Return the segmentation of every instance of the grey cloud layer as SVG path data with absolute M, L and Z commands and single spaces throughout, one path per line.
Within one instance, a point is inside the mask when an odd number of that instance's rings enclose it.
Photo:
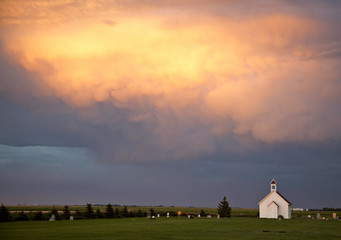
M 24 5 L 15 5 L 7 11 L 6 1 L 1 5 L 1 28 L 0 77 L 0 154 L 2 191 L 7 202 L 26 198 L 32 204 L 36 200 L 25 189 L 45 195 L 43 204 L 68 198 L 77 203 L 87 200 L 107 203 L 110 199 L 123 204 L 151 204 L 155 198 L 155 204 L 214 205 L 226 192 L 231 195 L 232 206 L 251 207 L 267 192 L 267 182 L 273 177 L 278 177 L 289 199 L 299 207 L 323 207 L 329 204 L 336 207 L 340 200 L 339 186 L 341 123 L 341 31 L 337 28 L 341 18 L 341 7 L 338 1 L 200 1 L 129 1 L 123 3 L 102 1 L 90 2 L 80 5 L 74 1 L 52 2 L 39 1 L 23 3 L 31 6 L 19 14 Z M 57 57 L 48 58 L 48 52 L 30 51 L 27 40 L 41 41 L 38 29 L 55 31 L 56 36 L 65 34 L 61 29 L 71 22 L 76 26 L 75 33 L 95 24 L 101 34 L 119 29 L 122 25 L 129 29 L 129 21 L 146 19 L 156 25 L 145 25 L 156 29 L 161 38 L 150 38 L 147 31 L 135 41 L 127 37 L 117 48 L 130 44 L 139 51 L 125 50 L 121 54 L 109 47 L 114 45 L 117 35 L 106 35 L 110 41 L 94 46 L 105 46 L 104 54 L 75 57 L 67 52 L 57 51 Z M 181 62 L 199 65 L 200 72 L 192 78 L 180 74 L 181 66 L 169 61 L 178 72 L 174 71 L 161 61 L 180 49 L 179 60 L 192 58 L 191 51 L 195 52 L 193 60 Z M 120 192 L 120 197 L 107 192 L 102 199 L 81 191 L 89 183 L 100 194 L 114 182 L 120 183 L 114 186 L 114 192 Z M 69 76 L 64 68 L 87 73 Z M 87 85 L 77 84 L 90 78 L 96 83 Z M 30 33 L 23 38 L 16 38 L 24 29 Z M 21 178 L 16 182 L 10 177 L 13 172 Z M 55 167 L 59 172 L 68 169 L 61 177 L 53 171 Z M 323 197 L 332 193 L 332 197 L 327 200 Z M 18 41 L 13 44 L 9 35 Z M 53 185 L 55 192 L 48 190 Z

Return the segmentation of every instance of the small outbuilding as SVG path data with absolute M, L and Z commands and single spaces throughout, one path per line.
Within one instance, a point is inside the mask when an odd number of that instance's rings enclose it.
M 285 219 L 290 219 L 291 217 L 291 203 L 277 191 L 277 186 L 276 182 L 273 178 L 270 184 L 271 189 L 269 194 L 265 197 L 258 203 L 259 207 L 259 217 L 262 218 L 277 218 L 281 216 Z

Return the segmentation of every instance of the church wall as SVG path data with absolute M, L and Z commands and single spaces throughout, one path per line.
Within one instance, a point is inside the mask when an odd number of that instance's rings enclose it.
M 271 215 L 271 210 L 268 206 L 270 203 L 274 201 L 279 207 L 278 216 L 281 215 L 286 219 L 291 217 L 290 207 L 288 205 L 286 201 L 275 192 L 271 192 L 260 204 L 259 206 L 260 214 L 260 218 L 269 218 Z

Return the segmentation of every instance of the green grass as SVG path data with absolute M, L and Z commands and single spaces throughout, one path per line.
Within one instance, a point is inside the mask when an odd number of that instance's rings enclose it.
M 33 239 L 37 240 L 42 239 L 105 239 L 263 239 L 341 239 L 341 222 L 336 220 L 331 221 L 299 219 L 283 220 L 282 221 L 266 219 L 250 218 L 211 219 L 205 218 L 188 219 L 184 217 L 180 217 L 167 218 L 163 217 L 155 220 L 151 220 L 144 218 L 104 219 L 69 221 L 65 220 L 52 222 L 44 221 L 14 222 L 0 223 L 0 239 Z

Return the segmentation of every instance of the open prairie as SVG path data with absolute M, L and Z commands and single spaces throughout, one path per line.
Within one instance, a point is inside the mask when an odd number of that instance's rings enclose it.
M 230 218 L 226 219 L 206 218 L 200 218 L 189 219 L 185 217 L 174 217 L 170 218 L 162 217 L 155 220 L 151 220 L 144 218 L 101 219 L 74 221 L 69 221 L 65 220 L 52 222 L 44 221 L 14 222 L 0 223 L 0 239 L 33 239 L 37 240 L 42 239 L 90 239 L 94 240 L 99 239 L 263 239 L 341 239 L 341 222 L 336 220 L 315 220 L 301 219 L 281 220 L 283 221 L 265 219 L 251 218 Z

